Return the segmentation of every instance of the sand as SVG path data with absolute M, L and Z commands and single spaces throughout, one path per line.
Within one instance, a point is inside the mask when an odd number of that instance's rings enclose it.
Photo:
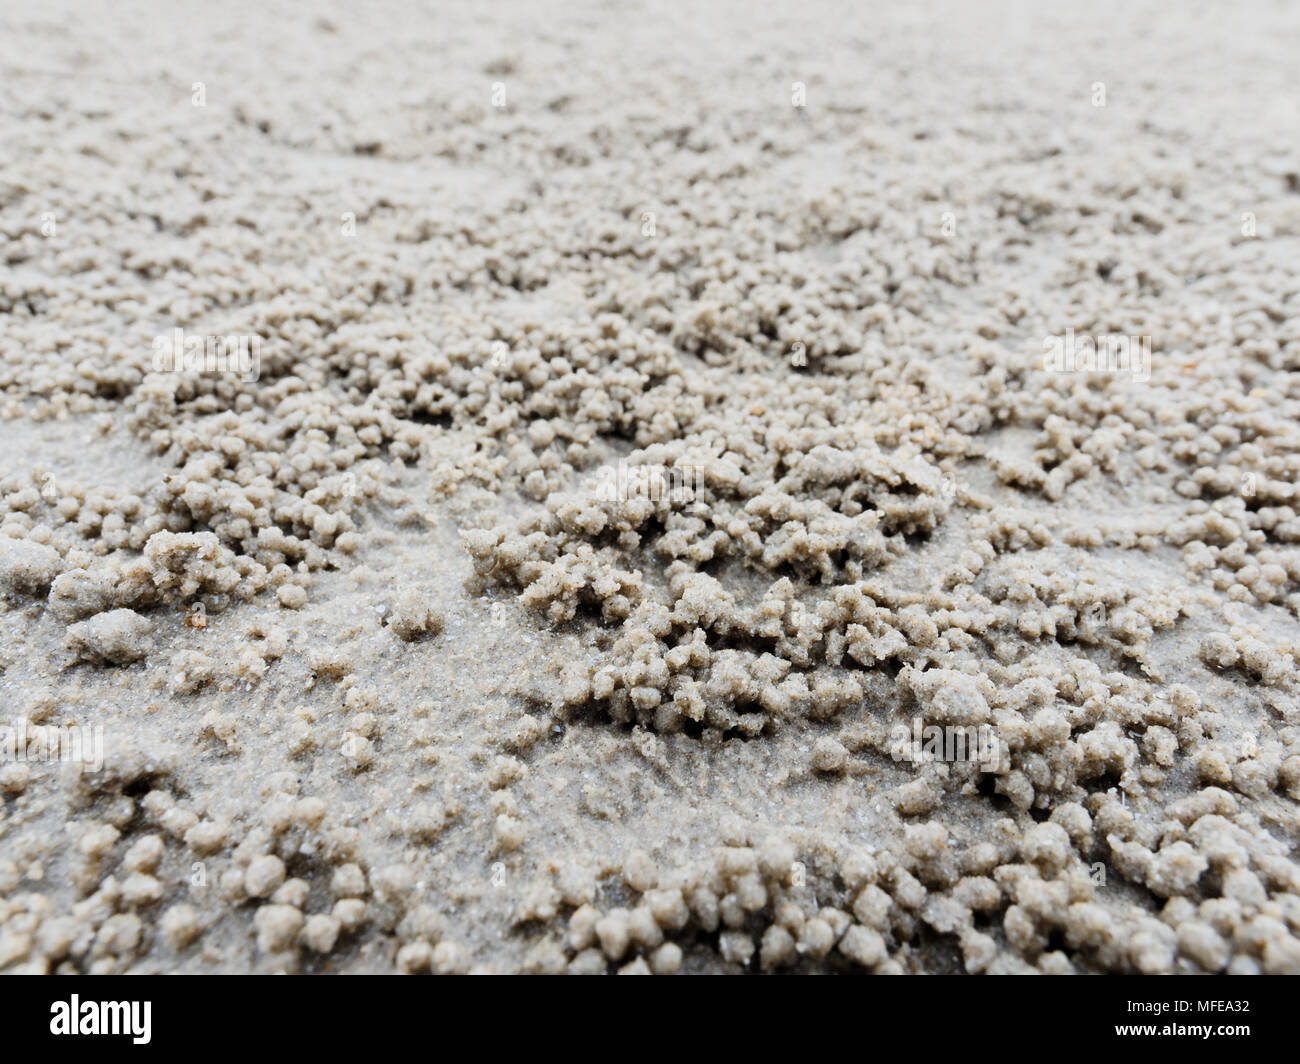
M 1287 5 L 794 4 L 353 4 L 52 3 L 0 10 L 0 723 L 0 972 L 1300 972 L 1299 395 L 1300 156 L 1296 149 L 1300 10 Z

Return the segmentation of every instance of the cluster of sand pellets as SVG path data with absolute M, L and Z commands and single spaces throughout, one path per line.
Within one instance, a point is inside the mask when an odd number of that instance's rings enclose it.
M 1295 134 L 1297 11 L 1282 5 L 1183 11 L 1176 26 L 1143 2 L 1069 10 L 998 4 L 691 6 L 649 12 L 617 2 L 448 9 L 402 2 L 181 9 L 140 0 L 90 10 L 61 1 L 0 14 L 0 873 L 0 972 L 1300 973 L 1300 163 Z M 197 359 L 161 360 L 176 334 L 199 341 Z M 252 364 L 204 361 L 235 337 Z

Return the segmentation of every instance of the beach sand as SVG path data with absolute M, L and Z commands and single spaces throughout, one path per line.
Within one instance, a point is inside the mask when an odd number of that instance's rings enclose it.
M 1300 548 L 1300 152 L 1300 10 L 1293 5 L 918 3 L 878 10 L 857 4 L 403 3 L 51 3 L 0 6 L 0 713 L 0 972 L 1300 972 Z

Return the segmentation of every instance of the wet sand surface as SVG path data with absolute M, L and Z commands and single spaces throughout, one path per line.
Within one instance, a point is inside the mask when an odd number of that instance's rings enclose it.
M 851 4 L 496 4 L 492 6 L 82 3 L 0 11 L 0 582 L 0 972 L 1300 972 L 1300 642 L 1300 295 L 1299 12 L 1295 7 L 921 3 L 875 11 Z M 84 736 L 90 764 L 60 763 L 48 746 Z M 178 328 L 209 360 L 167 360 Z

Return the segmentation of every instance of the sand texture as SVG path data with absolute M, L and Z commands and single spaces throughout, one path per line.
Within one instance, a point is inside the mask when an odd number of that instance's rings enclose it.
M 0 972 L 1300 973 L 1300 5 L 734 3 L 48 3 L 0 9 Z M 102 737 L 101 759 L 50 756 L 52 736 Z

